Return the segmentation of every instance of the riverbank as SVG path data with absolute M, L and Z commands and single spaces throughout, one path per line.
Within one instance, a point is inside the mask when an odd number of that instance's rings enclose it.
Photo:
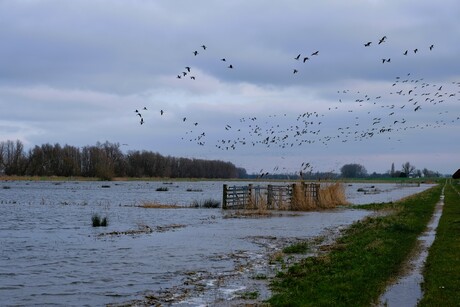
M 268 302 L 274 306 L 369 306 L 376 303 L 379 297 L 389 283 L 400 275 L 404 262 L 408 259 L 416 245 L 417 239 L 424 230 L 433 213 L 436 204 L 440 198 L 442 185 L 438 185 L 426 191 L 394 203 L 364 205 L 359 208 L 374 210 L 380 213 L 354 224 L 344 231 L 343 235 L 334 243 L 317 256 L 305 258 L 279 274 L 272 284 L 274 294 Z

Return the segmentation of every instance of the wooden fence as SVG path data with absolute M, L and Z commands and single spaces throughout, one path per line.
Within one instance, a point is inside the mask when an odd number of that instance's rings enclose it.
M 230 186 L 226 184 L 223 185 L 223 194 L 222 209 L 245 209 L 249 210 L 254 209 L 283 210 L 292 210 L 295 201 L 299 201 L 299 197 L 312 202 L 318 202 L 320 184 L 306 183 L 303 182 L 285 185 L 267 185 L 263 186 L 250 184 L 246 186 Z M 301 195 L 299 195 L 294 191 L 301 191 Z

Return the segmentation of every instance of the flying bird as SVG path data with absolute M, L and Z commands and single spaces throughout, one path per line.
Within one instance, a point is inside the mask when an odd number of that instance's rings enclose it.
M 204 45 L 201 46 L 205 51 L 207 47 Z
M 304 63 L 308 60 L 310 59 L 308 57 L 304 57 L 303 59 L 303 63 Z
M 193 53 L 195 56 L 199 54 L 198 51 L 194 51 Z
M 299 54 L 293 59 L 298 60 L 299 60 L 299 59 L 301 55 L 302 54 Z
M 299 73 L 298 72 L 298 70 L 297 69 L 293 69 L 293 74 Z
M 379 41 L 378 43 L 379 45 L 385 41 L 387 37 L 385 36 L 383 36 Z
M 364 44 L 365 47 L 369 47 L 370 46 L 372 42 L 370 41 Z
M 433 43 L 432 46 L 431 44 L 429 48 L 431 51 L 434 47 Z
M 316 51 L 311 54 L 313 56 L 318 55 L 319 51 Z
M 402 54 L 407 55 L 408 54 L 408 50 L 407 50 Z
M 191 70 L 191 68 L 187 66 L 185 67 L 188 72 L 192 71 Z

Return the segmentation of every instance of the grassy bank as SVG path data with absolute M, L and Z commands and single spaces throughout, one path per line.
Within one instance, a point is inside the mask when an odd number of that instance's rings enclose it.
M 274 294 L 268 303 L 275 306 L 368 306 L 377 301 L 379 297 L 391 280 L 397 277 L 401 270 L 402 265 L 416 245 L 417 237 L 424 231 L 429 220 L 440 197 L 442 186 L 438 185 L 426 191 L 408 198 L 396 203 L 368 205 L 359 207 L 380 211 L 385 214 L 377 215 L 356 223 L 349 227 L 337 241 L 328 251 L 318 256 L 306 258 L 279 274 L 272 284 Z
M 423 283 L 424 297 L 419 306 L 460 306 L 460 193 L 460 187 L 457 182 L 454 186 L 450 183 L 446 185 L 443 213 L 437 229 L 436 239 L 431 247 L 424 271 L 424 285 Z

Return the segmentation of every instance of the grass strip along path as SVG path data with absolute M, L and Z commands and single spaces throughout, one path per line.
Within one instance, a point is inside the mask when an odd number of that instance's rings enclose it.
M 312 257 L 308 257 L 293 265 L 284 272 L 280 272 L 273 282 L 272 287 L 274 294 L 268 301 L 272 306 L 369 306 L 376 303 L 390 281 L 397 278 L 404 264 L 416 246 L 418 237 L 425 229 L 434 211 L 435 205 L 439 201 L 443 185 L 438 185 L 423 192 L 394 203 L 372 204 L 358 207 L 364 209 L 376 210 L 383 213 L 365 219 L 355 223 L 344 231 L 343 235 L 333 244 L 328 252 Z
M 436 238 L 429 252 L 424 271 L 424 281 L 423 286 L 424 296 L 419 305 L 420 306 L 460 306 L 460 186 L 458 181 L 449 180 L 444 192 L 444 203 L 443 212 L 437 230 Z

